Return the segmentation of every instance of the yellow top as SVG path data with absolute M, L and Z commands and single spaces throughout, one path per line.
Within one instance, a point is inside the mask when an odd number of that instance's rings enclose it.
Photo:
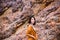
M 29 25 L 27 29 L 26 34 L 28 38 L 28 40 L 37 40 L 37 36 L 35 31 L 32 26 L 33 25 Z

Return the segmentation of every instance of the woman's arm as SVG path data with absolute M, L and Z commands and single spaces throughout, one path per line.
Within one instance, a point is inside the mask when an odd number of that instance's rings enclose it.
M 29 36 L 35 39 L 36 38 L 32 35 L 28 34 L 26 35 Z

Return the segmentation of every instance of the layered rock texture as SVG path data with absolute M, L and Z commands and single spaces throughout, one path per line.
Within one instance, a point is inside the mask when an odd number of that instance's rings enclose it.
M 34 15 L 34 16 L 36 20 L 35 31 L 36 31 L 38 36 L 38 40 L 60 40 L 60 0 L 0 0 L 0 40 L 27 40 L 26 34 L 27 24 L 28 26 L 28 21 L 30 17 L 30 16 Z

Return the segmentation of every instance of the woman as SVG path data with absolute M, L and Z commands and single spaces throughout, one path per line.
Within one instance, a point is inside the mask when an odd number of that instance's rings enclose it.
M 34 26 L 32 26 L 36 24 L 36 21 L 34 17 L 35 16 L 31 16 L 29 20 L 29 24 L 27 29 L 26 34 L 28 38 L 28 40 L 37 40 L 37 35 L 35 29 L 34 31 Z

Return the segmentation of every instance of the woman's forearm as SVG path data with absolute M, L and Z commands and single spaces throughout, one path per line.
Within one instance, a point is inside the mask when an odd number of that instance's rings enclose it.
M 36 38 L 32 35 L 28 34 L 26 35 L 29 36 L 35 39 Z

